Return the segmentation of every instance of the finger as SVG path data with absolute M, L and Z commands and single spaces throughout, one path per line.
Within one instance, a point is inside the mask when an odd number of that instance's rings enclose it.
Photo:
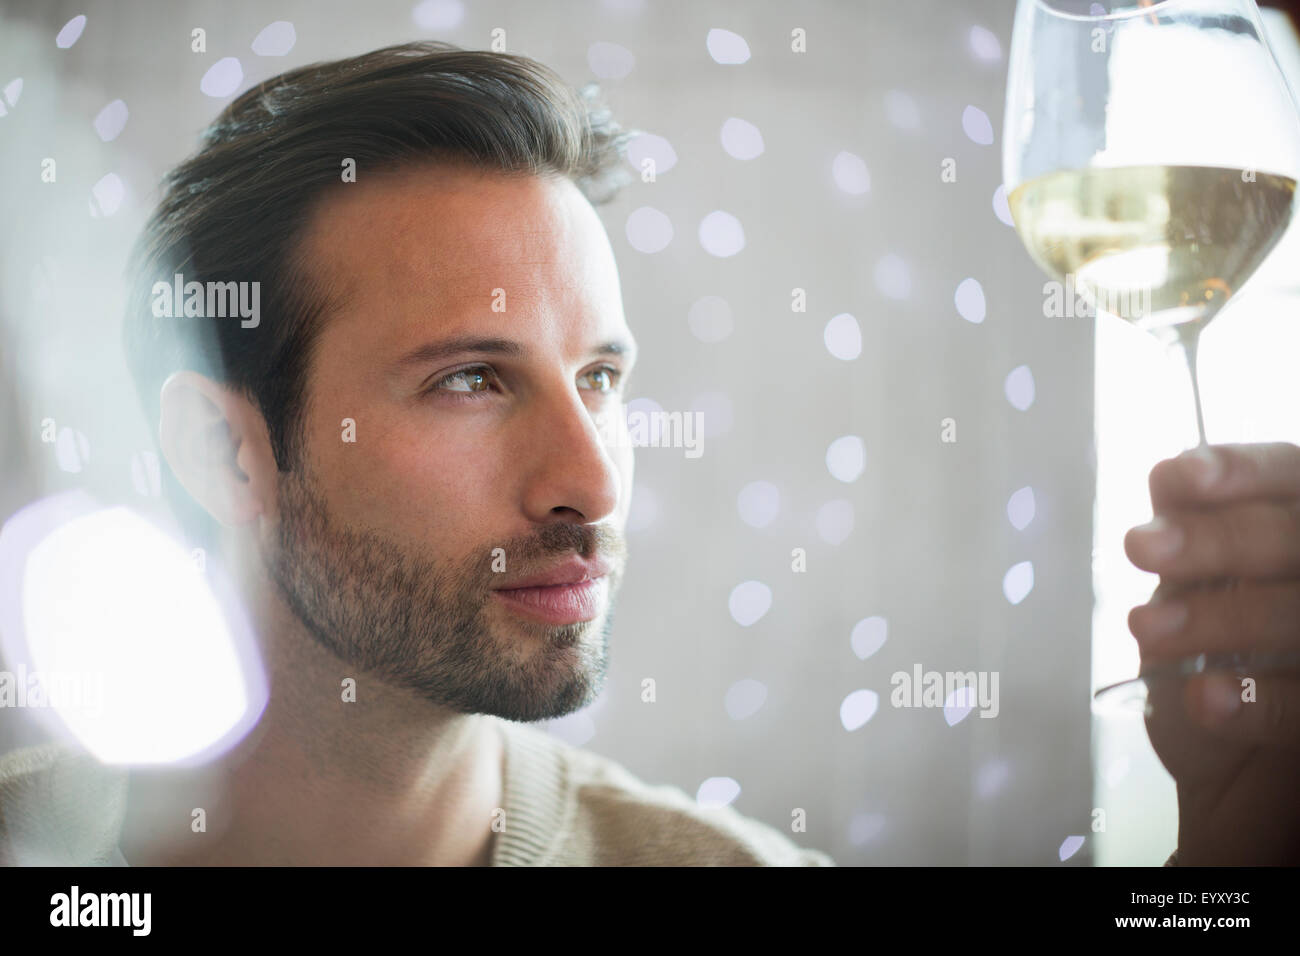
M 1129 530 L 1124 542 L 1126 554 L 1137 567 L 1175 579 L 1239 577 L 1269 579 L 1300 576 L 1300 497 L 1289 502 L 1251 501 L 1228 505 L 1207 511 L 1180 511 L 1174 514 L 1158 515 L 1150 523 Z
M 1221 738 L 1276 747 L 1300 748 L 1300 680 L 1287 677 L 1261 677 L 1221 673 L 1199 675 L 1187 679 L 1183 691 L 1186 710 L 1198 724 Z
M 1202 446 L 1158 463 L 1149 474 L 1149 486 L 1154 513 L 1182 507 L 1199 507 L 1228 501 L 1282 499 L 1300 497 L 1300 446 L 1284 442 Z
M 1138 641 L 1144 662 L 1215 652 L 1267 651 L 1300 651 L 1300 581 L 1269 582 L 1230 579 L 1214 587 L 1196 588 L 1154 594 L 1151 602 L 1131 609 L 1128 619 L 1130 630 Z

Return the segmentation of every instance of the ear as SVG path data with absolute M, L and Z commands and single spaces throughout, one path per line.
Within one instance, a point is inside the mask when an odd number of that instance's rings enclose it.
M 167 462 L 186 491 L 219 523 L 230 528 L 247 524 L 261 514 L 274 514 L 278 476 L 264 417 L 246 397 L 194 371 L 185 370 L 171 374 L 161 387 L 160 445 Z

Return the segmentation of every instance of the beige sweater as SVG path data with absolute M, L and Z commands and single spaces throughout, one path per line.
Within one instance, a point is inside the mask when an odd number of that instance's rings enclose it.
M 574 747 L 535 727 L 488 717 L 500 726 L 505 744 L 504 827 L 494 839 L 491 863 L 495 866 L 701 866 L 835 866 L 833 860 L 822 852 L 801 848 L 782 833 L 731 808 L 704 808 L 676 787 L 648 785 L 611 760 Z M 0 757 L 0 865 L 127 866 L 117 846 L 125 808 L 126 772 L 103 764 L 85 754 L 54 743 L 15 751 Z

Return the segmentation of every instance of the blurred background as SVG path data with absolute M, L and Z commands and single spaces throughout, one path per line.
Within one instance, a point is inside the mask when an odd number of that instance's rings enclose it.
M 393 2 L 0 2 L 0 358 L 1 520 L 43 497 L 79 489 L 149 514 L 158 510 L 158 461 L 127 375 L 119 339 L 126 259 L 166 170 L 194 150 L 199 132 L 239 91 L 292 67 L 422 37 L 474 48 L 503 47 L 541 60 L 574 84 L 597 80 L 621 124 L 637 130 L 628 162 L 656 161 L 653 182 L 638 177 L 601 210 L 620 266 L 628 321 L 641 347 L 631 409 L 702 412 L 703 455 L 654 446 L 638 449 L 628 576 L 615 612 L 610 682 L 593 707 L 547 726 L 551 733 L 617 760 L 648 782 L 674 784 L 704 802 L 725 802 L 788 833 L 798 808 L 808 823 L 794 838 L 843 864 L 1160 865 L 1176 844 L 1174 786 L 1151 752 L 1140 718 L 1093 718 L 1092 688 L 1136 674 L 1137 652 L 1125 616 L 1156 584 L 1123 555 L 1124 531 L 1150 518 L 1147 472 L 1196 441 L 1186 374 L 1154 339 L 1113 318 L 1045 318 L 1043 282 L 1014 233 L 1001 184 L 1001 129 L 1013 0 L 772 3 L 436 0 Z M 1293 228 L 1239 301 L 1204 332 L 1201 377 L 1210 442 L 1300 440 L 1296 232 Z M 917 670 L 997 673 L 997 716 L 958 700 L 916 709 L 891 705 L 891 675 Z M 0 707 L 0 752 L 51 735 L 28 711 Z M 1267 10 L 1271 44 L 1298 87 L 1300 48 L 1285 14 Z M 88 582 L 71 577 L 48 600 L 77 605 Z M 164 584 L 122 559 L 145 598 Z M 642 701 L 644 679 L 655 680 L 656 701 Z

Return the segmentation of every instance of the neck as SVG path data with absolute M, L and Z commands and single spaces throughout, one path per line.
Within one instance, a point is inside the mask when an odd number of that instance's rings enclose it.
M 488 865 L 493 847 L 493 811 L 503 803 L 502 742 L 493 719 L 456 713 L 352 668 L 314 641 L 273 589 L 263 582 L 257 587 L 256 620 L 270 688 L 268 705 L 255 729 L 231 751 L 201 767 L 132 771 L 121 851 L 131 865 Z M 355 701 L 344 701 L 344 678 L 355 679 Z M 195 808 L 203 808 L 207 832 L 195 832 Z

